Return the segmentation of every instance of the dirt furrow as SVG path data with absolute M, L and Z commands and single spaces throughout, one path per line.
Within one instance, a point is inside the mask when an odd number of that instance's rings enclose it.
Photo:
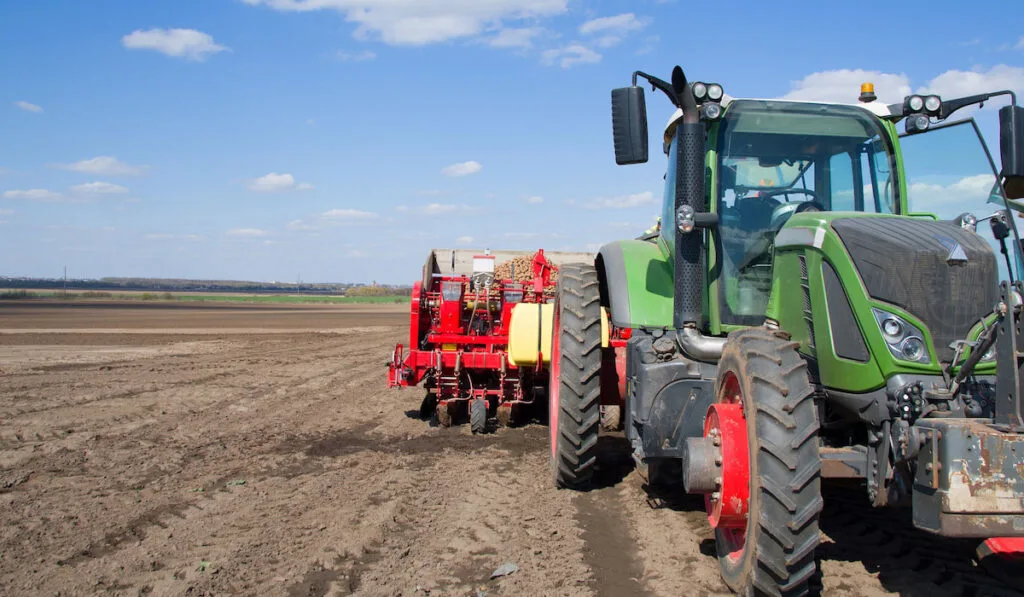
M 397 317 L 392 328 L 331 333 L 217 334 L 96 334 L 0 335 L 0 593 L 13 595 L 60 594 L 152 595 L 478 595 L 716 595 L 725 594 L 701 500 L 647 482 L 645 468 L 636 469 L 620 434 L 602 438 L 597 488 L 587 493 L 554 490 L 549 476 L 546 427 L 539 423 L 475 437 L 465 425 L 442 429 L 418 418 L 421 389 L 385 389 L 383 360 L 407 332 Z M 818 582 L 826 595 L 928 594 L 1017 595 L 972 563 L 969 543 L 935 539 L 911 528 L 904 513 L 872 510 L 848 493 L 827 494 Z M 517 566 L 509 576 L 491 579 L 491 573 L 506 562 Z

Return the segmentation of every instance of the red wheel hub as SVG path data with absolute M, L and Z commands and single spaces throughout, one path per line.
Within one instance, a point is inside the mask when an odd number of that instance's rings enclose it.
M 711 527 L 723 531 L 732 541 L 737 549 L 742 547 L 747 525 L 750 491 L 750 468 L 747 429 L 747 422 L 742 409 L 741 390 L 735 374 L 729 373 L 725 379 L 716 404 L 710 405 L 705 422 L 704 436 L 711 439 L 720 450 L 719 466 L 721 480 L 717 490 L 705 496 L 705 503 Z

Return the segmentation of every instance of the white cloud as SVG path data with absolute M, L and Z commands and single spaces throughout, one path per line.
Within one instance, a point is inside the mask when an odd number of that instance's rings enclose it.
M 156 28 L 145 31 L 137 30 L 123 37 L 122 42 L 125 48 L 153 50 L 174 57 L 180 57 L 194 61 L 204 61 L 207 56 L 230 50 L 225 46 L 215 43 L 213 37 L 208 34 L 192 29 L 167 29 Z
M 314 119 L 310 118 L 311 119 L 307 119 L 306 124 L 308 126 L 313 126 L 316 124 Z
M 533 44 L 533 39 L 543 33 L 545 29 L 538 27 L 526 27 L 522 28 L 501 28 L 497 34 L 487 39 L 487 42 L 490 46 L 498 48 L 530 48 Z
M 535 204 L 539 204 L 544 202 L 544 198 L 541 196 L 530 196 L 525 199 L 525 203 Z
M 853 104 L 858 101 L 861 83 L 872 82 L 879 100 L 884 103 L 894 103 L 901 102 L 905 96 L 911 94 L 910 78 L 904 74 L 894 74 L 858 69 L 843 69 L 813 73 L 800 80 L 791 83 L 791 91 L 781 99 L 817 102 L 829 102 Z
M 579 43 L 573 43 L 561 48 L 551 49 L 544 51 L 542 55 L 542 63 L 548 66 L 557 65 L 564 69 L 580 64 L 591 64 L 601 62 L 602 55 Z
M 618 15 L 598 18 L 587 21 L 580 25 L 579 29 L 579 33 L 583 35 L 588 35 L 611 32 L 618 34 L 624 33 L 641 29 L 645 27 L 647 23 L 642 20 L 637 18 L 634 13 L 624 13 Z
M 897 74 L 874 71 L 844 69 L 813 73 L 791 85 L 792 89 L 782 99 L 853 104 L 857 101 L 860 85 L 865 82 L 873 82 L 879 101 L 889 104 L 902 102 L 904 97 L 911 94 L 913 89 L 910 78 L 905 74 Z M 970 71 L 952 70 L 941 73 L 916 89 L 916 93 L 935 93 L 947 98 L 962 97 L 989 91 L 1008 89 L 1017 91 L 1024 90 L 1024 68 L 1000 64 L 986 70 L 978 69 Z M 967 115 L 958 112 L 957 116 Z
M 247 5 L 264 5 L 280 11 L 305 12 L 323 10 L 334 10 L 344 15 L 346 20 L 357 25 L 354 35 L 357 39 L 379 39 L 388 44 L 397 45 L 422 45 L 455 39 L 480 36 L 488 27 L 500 27 L 509 22 L 534 22 L 540 18 L 562 14 L 567 11 L 569 0 L 434 0 L 430 1 L 394 0 L 243 0 Z
M 25 111 L 36 113 L 42 113 L 44 109 L 40 106 L 23 100 L 19 101 L 15 101 L 13 105 Z
M 415 213 L 431 216 L 437 215 L 456 214 L 472 214 L 480 211 L 479 207 L 463 204 L 453 204 L 431 203 L 415 210 Z
M 74 186 L 70 190 L 81 193 L 94 194 L 121 194 L 129 192 L 127 188 L 119 185 L 107 182 L 97 181 Z
M 273 172 L 254 180 L 247 186 L 251 190 L 257 192 L 269 193 L 280 192 L 290 190 L 310 190 L 314 188 L 313 185 L 306 183 L 297 183 L 294 177 L 288 173 L 280 174 Z
M 131 166 L 111 156 L 101 156 L 94 158 L 80 161 L 72 164 L 62 165 L 55 165 L 52 167 L 78 172 L 97 175 L 110 176 L 139 176 L 145 173 L 149 166 Z
M 293 220 L 286 225 L 286 229 L 296 231 L 310 231 L 319 230 L 319 227 L 313 224 L 311 224 L 303 220 Z
M 459 209 L 458 205 L 448 204 L 430 203 L 421 210 L 423 214 L 434 215 L 451 213 Z
M 506 238 L 513 239 L 529 239 L 539 237 L 541 233 L 533 232 L 509 232 L 502 235 Z
M 598 18 L 584 22 L 578 29 L 580 34 L 584 36 L 595 36 L 591 42 L 594 46 L 602 48 L 610 48 L 622 42 L 624 38 L 632 32 L 642 29 L 648 24 L 646 20 L 638 19 L 634 13 L 624 13 L 619 15 Z
M 1019 50 L 1024 50 L 1024 37 L 1023 35 L 1014 47 Z
M 379 219 L 379 215 L 376 213 L 351 209 L 332 209 L 321 214 L 321 217 L 334 220 L 359 220 L 363 221 Z
M 8 190 L 3 193 L 3 197 L 7 199 L 21 199 L 33 201 L 55 201 L 60 200 L 63 196 L 61 193 L 48 190 L 49 189 L 30 189 L 28 190 Z
M 911 210 L 937 213 L 942 219 L 950 219 L 965 211 L 975 212 L 985 208 L 995 181 L 994 174 L 984 173 L 964 177 L 950 184 L 938 184 L 927 182 L 913 181 L 907 186 Z M 994 212 L 998 206 L 990 206 Z M 986 214 L 976 213 L 980 217 Z
M 473 161 L 464 162 L 453 164 L 442 169 L 441 173 L 446 176 L 451 177 L 460 177 L 470 175 L 478 172 L 482 170 L 482 166 L 479 162 Z
M 655 203 L 654 194 L 649 191 L 640 193 L 604 198 L 597 198 L 582 202 L 583 206 L 589 209 L 618 209 L 639 207 Z
M 926 85 L 918 90 L 919 93 L 935 93 L 948 98 L 963 97 L 990 91 L 995 91 L 1007 89 L 1017 91 L 1024 90 L 1024 67 L 1018 67 L 1001 64 L 992 67 L 986 71 L 980 70 L 967 71 L 951 70 L 943 73 L 934 78 Z
M 375 53 L 368 50 L 363 50 L 365 51 L 353 52 L 337 51 L 337 59 L 347 62 L 359 62 L 372 61 L 377 57 Z
M 352 249 L 345 253 L 346 257 L 355 258 L 365 258 L 367 255 L 367 253 L 361 250 L 356 249 Z
M 418 194 L 424 196 L 440 196 L 444 194 L 444 192 L 440 190 L 436 189 L 426 189 L 418 191 Z
M 248 238 L 256 238 L 270 236 L 269 232 L 264 230 L 252 228 L 236 228 L 227 231 L 226 233 L 228 236 Z
M 11 209 L 0 209 L 0 216 L 7 216 L 12 215 L 16 212 L 15 211 Z
M 191 242 L 199 242 L 203 240 L 202 236 L 194 234 L 181 234 L 159 233 L 153 233 L 147 234 L 143 237 L 147 240 L 159 241 L 164 240 L 183 240 Z
M 456 239 L 456 244 L 461 245 L 469 245 L 474 242 L 474 238 L 470 236 L 461 236 Z

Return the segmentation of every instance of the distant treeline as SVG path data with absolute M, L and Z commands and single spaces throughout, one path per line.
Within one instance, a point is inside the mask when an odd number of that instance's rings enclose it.
M 70 279 L 66 282 L 62 279 L 20 278 L 0 278 L 0 288 L 21 289 L 58 289 L 106 291 L 213 292 L 321 294 L 329 295 L 378 296 L 409 296 L 412 288 L 407 286 L 365 285 L 338 283 L 271 283 L 246 281 L 145 278 L 130 278 Z

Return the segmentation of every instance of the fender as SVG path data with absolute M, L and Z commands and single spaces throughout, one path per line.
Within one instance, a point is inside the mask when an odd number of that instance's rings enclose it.
M 657 243 L 639 240 L 621 240 L 601 246 L 596 262 L 601 282 L 602 295 L 610 312 L 610 318 L 613 325 L 619 328 L 655 328 L 670 329 L 673 324 L 673 274 L 672 265 Z

